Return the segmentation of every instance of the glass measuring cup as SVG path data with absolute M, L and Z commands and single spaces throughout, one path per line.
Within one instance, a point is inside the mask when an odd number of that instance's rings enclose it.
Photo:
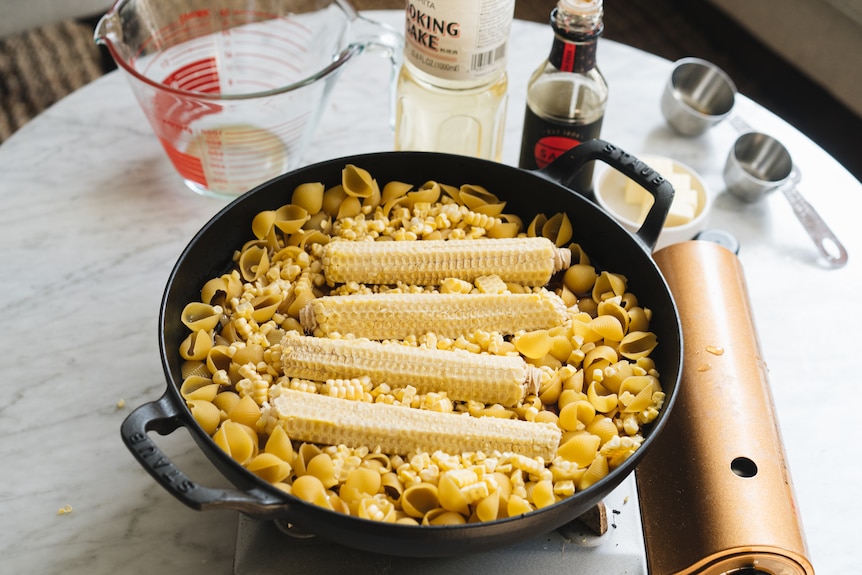
M 99 22 L 94 35 L 96 42 L 104 45 L 129 80 L 136 97 L 171 162 L 189 188 L 204 195 L 233 197 L 298 166 L 310 141 L 334 83 L 345 64 L 367 49 L 379 51 L 391 61 L 390 108 L 394 102 L 395 81 L 403 52 L 403 37 L 389 27 L 362 17 L 345 0 L 118 0 Z

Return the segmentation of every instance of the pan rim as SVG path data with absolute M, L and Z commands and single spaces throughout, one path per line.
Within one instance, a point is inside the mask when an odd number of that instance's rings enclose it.
M 336 175 L 347 162 L 359 165 L 374 160 L 396 161 L 404 158 L 468 164 L 505 173 L 530 174 L 570 197 L 573 191 L 537 172 L 532 172 L 486 160 L 443 153 L 442 152 L 375 152 L 345 156 L 307 165 L 267 181 L 235 199 L 218 211 L 196 232 L 181 252 L 169 275 L 161 300 L 158 325 L 160 358 L 167 383 L 167 392 L 187 417 L 189 432 L 211 461 L 236 488 L 261 490 L 271 498 L 261 516 L 275 516 L 299 506 L 307 516 L 320 516 L 320 520 L 335 517 L 356 529 L 367 529 L 371 526 L 383 536 L 416 532 L 446 534 L 441 538 L 447 540 L 448 534 L 471 533 L 478 530 L 495 531 L 503 529 L 528 517 L 539 518 L 550 513 L 559 514 L 562 507 L 573 507 L 572 502 L 579 494 L 588 494 L 574 501 L 592 501 L 588 507 L 594 505 L 629 476 L 648 451 L 648 446 L 660 436 L 676 402 L 682 369 L 682 331 L 677 307 L 669 288 L 655 262 L 648 252 L 643 252 L 671 307 L 662 310 L 662 314 L 672 313 L 676 342 L 667 342 L 676 348 L 679 361 L 672 382 L 662 379 L 662 386 L 669 389 L 659 416 L 652 422 L 640 448 L 619 466 L 589 488 L 546 507 L 520 515 L 487 522 L 458 525 L 425 525 L 419 526 L 383 523 L 345 515 L 308 503 L 279 489 L 253 474 L 220 450 L 213 440 L 197 423 L 179 392 L 180 381 L 176 379 L 168 354 L 177 350 L 170 350 L 166 340 L 166 324 L 170 299 L 176 282 L 186 270 L 191 253 L 213 228 L 273 188 L 288 182 L 302 183 L 303 174 L 331 168 Z M 643 246 L 609 214 L 582 196 L 577 195 L 578 200 L 592 207 L 603 220 L 601 224 L 625 234 L 643 251 Z M 567 520 L 547 530 L 555 529 L 581 514 L 572 514 Z

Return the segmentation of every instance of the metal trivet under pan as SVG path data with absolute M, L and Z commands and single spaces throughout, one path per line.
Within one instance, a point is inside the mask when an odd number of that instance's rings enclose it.
M 496 575 L 515 574 L 610 574 L 645 575 L 647 571 L 642 526 L 634 478 L 633 474 L 603 500 L 607 513 L 608 530 L 602 535 L 597 535 L 577 519 L 551 533 L 543 534 L 518 544 L 465 556 L 442 558 L 410 558 L 373 554 L 338 545 L 318 537 L 297 538 L 284 531 L 276 522 L 255 520 L 241 515 L 239 519 L 234 565 L 235 575 L 346 573 L 353 575 L 389 573 L 408 573 L 414 575 L 461 572 L 477 575 L 492 573 Z

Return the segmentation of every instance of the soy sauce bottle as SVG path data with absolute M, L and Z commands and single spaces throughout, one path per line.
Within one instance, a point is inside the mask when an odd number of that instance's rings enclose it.
M 532 170 L 543 168 L 563 153 L 584 141 L 599 137 L 608 97 L 608 86 L 596 63 L 597 42 L 603 31 L 603 0 L 559 0 L 551 15 L 550 22 L 555 35 L 548 59 L 534 72 L 529 81 L 519 163 L 519 167 Z M 584 195 L 592 196 L 592 180 L 594 163 L 590 162 L 581 169 L 573 186 Z

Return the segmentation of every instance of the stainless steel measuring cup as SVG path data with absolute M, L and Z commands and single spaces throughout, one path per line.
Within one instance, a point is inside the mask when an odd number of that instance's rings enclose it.
M 793 163 L 790 154 L 782 144 L 772 137 L 762 133 L 750 131 L 739 136 L 730 151 L 724 169 L 724 177 L 729 193 L 747 202 L 753 202 L 776 190 L 781 190 L 788 200 L 795 214 L 815 244 L 824 261 L 831 267 L 840 267 L 846 264 L 848 257 L 846 249 L 814 209 L 796 188 L 801 179 L 801 173 Z
M 131 83 L 132 89 L 166 153 L 188 187 L 201 194 L 228 197 L 242 193 L 263 182 L 298 166 L 316 127 L 334 82 L 346 64 L 367 49 L 376 49 L 389 59 L 392 66 L 391 85 L 380 90 L 388 96 L 393 110 L 395 82 L 403 51 L 402 34 L 358 15 L 346 0 L 118 0 L 96 26 L 95 41 L 105 46 Z
M 716 65 L 703 59 L 688 57 L 675 62 L 672 72 L 665 85 L 661 100 L 661 110 L 669 125 L 680 134 L 688 136 L 698 136 L 726 118 L 731 112 L 734 106 L 737 89 L 730 77 Z

